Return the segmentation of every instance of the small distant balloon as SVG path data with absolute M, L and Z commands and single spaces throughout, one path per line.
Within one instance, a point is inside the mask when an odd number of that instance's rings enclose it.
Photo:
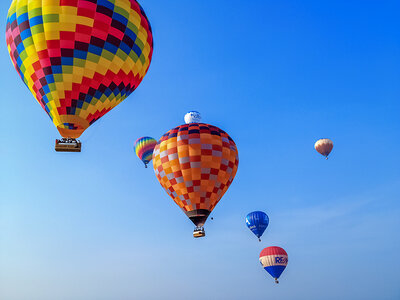
M 199 112 L 195 111 L 190 111 L 185 115 L 184 119 L 186 124 L 195 123 L 200 123 L 201 121 L 201 114 Z
M 268 247 L 262 250 L 260 254 L 259 260 L 262 265 L 267 272 L 274 278 L 276 283 L 280 283 L 278 280 L 282 273 L 285 269 L 287 265 L 288 261 L 288 256 L 285 250 L 281 248 L 276 246 L 271 246 L 273 247 Z
M 148 137 L 142 137 L 138 139 L 137 139 L 134 145 L 134 150 L 137 156 L 142 160 L 145 165 L 147 169 L 147 165 L 152 159 L 153 152 L 157 142 L 154 138 Z
M 260 236 L 261 237 L 268 226 L 269 222 L 269 219 L 267 214 L 261 211 L 255 211 L 248 214 L 245 219 L 247 227 L 257 236 L 260 242 L 261 242 Z
M 333 144 L 332 140 L 326 138 L 324 139 L 320 139 L 316 142 L 314 146 L 317 152 L 318 152 L 322 155 L 325 156 L 326 159 L 328 159 L 328 155 L 329 155 L 333 148 Z

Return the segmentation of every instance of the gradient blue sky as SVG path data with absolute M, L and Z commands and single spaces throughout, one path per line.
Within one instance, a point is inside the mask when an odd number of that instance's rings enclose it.
M 152 64 L 146 77 L 134 94 L 84 133 L 82 153 L 55 153 L 53 140 L 60 135 L 13 69 L 4 40 L 0 45 L 1 90 L 0 207 L 0 299 L 7 300 L 246 299 L 372 299 L 400 299 L 400 161 L 399 157 L 400 139 L 400 2 L 359 0 L 248 1 L 224 0 L 213 1 L 141 0 L 153 27 L 155 46 Z M 183 114 L 192 109 L 200 111 L 205 122 L 221 127 L 230 134 L 238 146 L 240 161 L 236 178 L 206 225 L 207 238 L 194 240 L 192 236 L 193 226 L 160 186 L 152 170 L 145 169 L 132 150 L 136 138 L 147 135 L 158 138 L 169 129 L 183 123 Z M 258 263 L 259 251 L 270 245 L 282 246 L 289 253 L 289 263 L 278 286 Z M 261 244 L 245 226 L 244 218 L 251 210 L 265 210 L 270 217 L 270 225 Z M 313 144 L 319 137 L 330 137 L 335 145 L 331 159 L 326 161 L 314 151 Z M 1 28 L 5 29 L 6 13 L 11 0 L 0 2 Z

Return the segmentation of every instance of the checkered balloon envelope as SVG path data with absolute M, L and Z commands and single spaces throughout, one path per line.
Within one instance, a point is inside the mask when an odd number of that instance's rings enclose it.
M 11 59 L 22 80 L 51 119 L 64 138 L 77 138 L 92 124 L 130 95 L 140 84 L 150 65 L 153 49 L 153 38 L 150 24 L 141 6 L 134 0 L 13 0 L 8 13 L 6 32 L 6 40 Z
M 155 148 L 153 154 L 153 165 L 156 176 L 163 187 L 174 201 L 198 228 L 203 226 L 211 212 L 216 206 L 231 184 L 236 174 L 238 167 L 238 151 L 235 143 L 227 133 L 215 126 L 201 123 L 191 123 L 176 127 L 162 136 Z

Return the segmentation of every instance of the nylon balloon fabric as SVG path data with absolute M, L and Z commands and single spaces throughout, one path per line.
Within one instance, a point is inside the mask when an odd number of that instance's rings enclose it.
M 186 124 L 195 123 L 200 123 L 201 121 L 201 114 L 199 112 L 195 111 L 190 111 L 184 116 L 184 120 Z
M 328 139 L 324 138 L 326 139 L 320 139 L 315 143 L 314 147 L 318 153 L 319 151 L 319 153 L 327 158 L 328 158 L 328 156 L 331 152 L 333 148 L 333 144 L 332 140 Z
M 276 246 L 271 246 L 273 247 L 268 247 L 262 250 L 259 258 L 260 262 L 264 268 L 271 276 L 277 280 L 279 278 L 286 267 L 288 262 L 288 255 L 284 249 Z
M 237 148 L 234 142 L 227 133 L 215 126 L 199 123 L 180 125 L 163 135 L 154 149 L 153 158 L 153 165 L 155 173 L 160 183 L 174 201 L 192 221 L 197 226 L 203 226 L 208 216 L 218 203 L 231 184 L 237 172 L 239 160 Z
M 142 137 L 135 141 L 134 149 L 136 154 L 143 162 L 146 166 L 147 168 L 147 164 L 152 160 L 153 151 L 157 143 L 158 142 L 154 139 L 150 137 Z
M 265 213 L 261 211 L 255 211 L 250 213 L 249 213 L 246 217 L 245 221 L 248 228 L 259 238 L 261 237 L 268 226 L 269 224 L 269 219 L 266 213 Z
M 63 137 L 77 138 L 92 124 L 130 95 L 140 84 L 150 65 L 153 49 L 153 38 L 150 24 L 141 6 L 134 0 L 13 0 L 8 13 L 6 32 L 6 39 L 10 56 L 15 68 L 24 82 L 51 119 Z

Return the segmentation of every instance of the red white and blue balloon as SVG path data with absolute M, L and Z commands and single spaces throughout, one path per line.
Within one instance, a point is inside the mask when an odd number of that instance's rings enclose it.
M 285 250 L 281 248 L 276 246 L 271 246 L 273 247 L 268 247 L 262 250 L 259 258 L 260 262 L 266 271 L 274 278 L 276 283 L 279 283 L 278 279 L 287 266 L 288 260 L 288 256 Z

